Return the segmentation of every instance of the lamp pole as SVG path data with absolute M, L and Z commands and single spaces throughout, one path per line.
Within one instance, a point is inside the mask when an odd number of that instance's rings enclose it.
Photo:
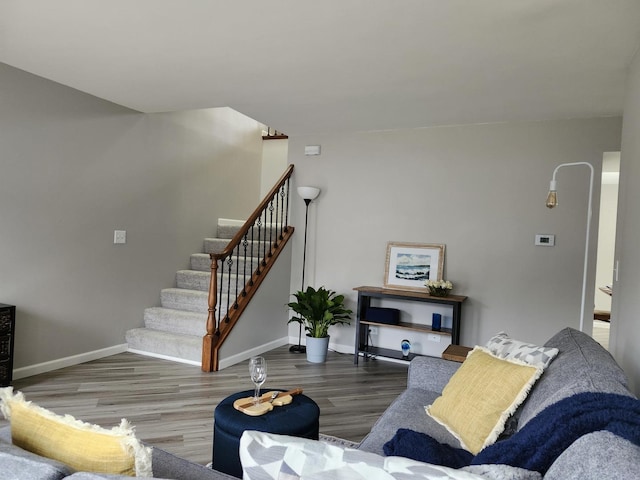
M 309 204 L 320 194 L 320 189 L 315 187 L 298 187 L 298 193 L 303 199 L 305 203 L 305 216 L 304 239 L 303 254 L 302 277 L 301 291 L 304 291 L 305 281 L 306 259 L 307 242 L 308 220 Z M 301 344 L 302 322 L 299 325 L 299 336 L 298 345 L 292 345 L 289 350 L 290 352 L 297 353 L 306 353 L 306 346 Z
M 313 200 L 306 198 L 304 200 L 306 206 L 305 209 L 305 222 L 304 237 L 303 258 L 302 275 L 301 290 L 304 291 L 305 280 L 306 258 L 307 242 L 308 220 L 309 203 Z
M 560 168 L 572 166 L 587 166 L 590 170 L 590 184 L 588 200 L 587 222 L 585 238 L 585 250 L 583 268 L 582 297 L 581 302 L 580 325 L 580 331 L 583 331 L 585 311 L 587 279 L 590 227 L 592 214 L 592 200 L 594 176 L 594 169 L 591 163 L 585 162 L 573 162 L 558 165 L 554 170 L 547 199 L 546 206 L 551 209 L 557 206 L 557 189 L 556 174 Z

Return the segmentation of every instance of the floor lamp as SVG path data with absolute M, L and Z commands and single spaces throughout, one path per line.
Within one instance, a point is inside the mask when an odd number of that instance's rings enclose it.
M 297 188 L 297 192 L 303 199 L 305 203 L 305 217 L 304 240 L 303 254 L 302 277 L 302 281 L 301 290 L 304 291 L 305 281 L 306 258 L 307 242 L 308 218 L 309 204 L 320 194 L 320 189 L 315 187 L 304 186 Z M 299 325 L 299 338 L 298 345 L 294 345 L 290 347 L 290 352 L 299 353 L 306 353 L 306 346 L 301 345 L 302 322 Z
M 587 222 L 585 240 L 585 249 L 583 271 L 582 298 L 580 320 L 580 330 L 583 332 L 587 283 L 587 274 L 589 247 L 590 226 L 592 213 L 592 197 L 593 191 L 594 169 L 590 163 L 586 162 L 574 162 L 572 163 L 566 163 L 558 165 L 555 169 L 550 184 L 549 192 L 547 197 L 546 206 L 551 209 L 558 205 L 557 198 L 557 188 L 556 175 L 559 169 L 563 167 L 576 166 L 586 166 L 590 168 L 590 184 L 588 202 Z

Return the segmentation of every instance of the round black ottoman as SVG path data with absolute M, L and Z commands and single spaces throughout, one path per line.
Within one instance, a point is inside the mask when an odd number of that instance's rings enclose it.
M 242 433 L 246 430 L 254 430 L 271 433 L 295 436 L 317 440 L 319 435 L 319 407 L 313 400 L 302 394 L 293 396 L 293 400 L 290 404 L 273 408 L 273 410 L 261 416 L 249 416 L 233 408 L 234 401 L 240 398 L 253 396 L 253 390 L 248 390 L 231 395 L 217 405 L 214 414 L 213 451 L 213 468 L 217 470 L 242 479 L 242 469 L 239 456 L 239 444 Z M 274 389 L 261 389 L 262 392 Z

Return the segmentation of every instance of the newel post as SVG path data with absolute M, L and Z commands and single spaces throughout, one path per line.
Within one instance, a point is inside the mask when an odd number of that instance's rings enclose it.
M 211 254 L 211 276 L 208 295 L 208 316 L 206 326 L 207 334 L 203 337 L 202 360 L 201 369 L 205 372 L 211 372 L 216 370 L 217 359 L 213 355 L 217 356 L 217 351 L 214 349 L 215 337 L 220 334 L 217 332 L 215 312 L 217 301 L 217 279 L 218 259 L 216 255 Z

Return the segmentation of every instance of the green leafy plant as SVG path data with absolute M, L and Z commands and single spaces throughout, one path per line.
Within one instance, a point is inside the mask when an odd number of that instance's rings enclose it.
M 304 325 L 305 329 L 309 336 L 317 338 L 322 338 L 328 336 L 328 328 L 333 325 L 342 324 L 351 324 L 349 322 L 352 311 L 344 307 L 344 295 L 336 295 L 336 292 L 321 287 L 316 290 L 310 286 L 304 291 L 298 291 L 294 295 L 297 301 L 288 303 L 288 305 L 297 315 L 291 318 L 288 323 L 296 322 Z

